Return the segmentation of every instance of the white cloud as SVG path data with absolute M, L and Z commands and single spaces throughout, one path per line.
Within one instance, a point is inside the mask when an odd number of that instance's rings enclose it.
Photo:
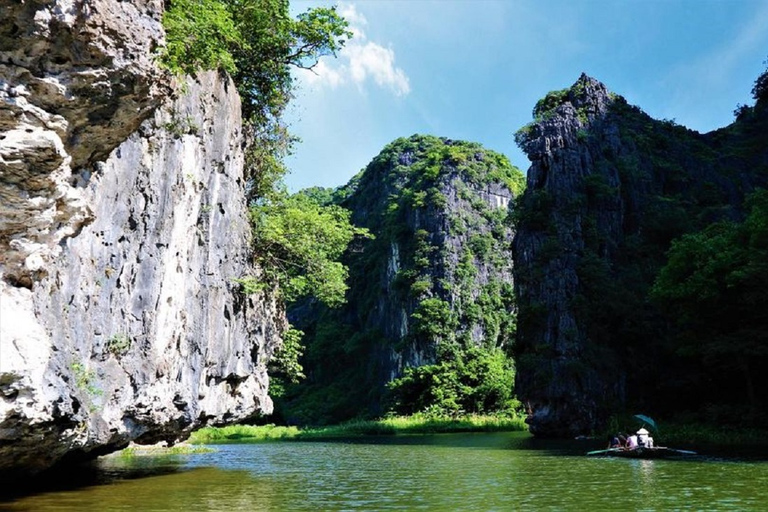
M 395 55 L 392 49 L 385 48 L 373 42 L 368 42 L 363 45 L 351 45 L 347 50 L 346 54 L 349 58 L 349 73 L 353 82 L 361 86 L 369 76 L 373 78 L 377 85 L 390 88 L 397 96 L 408 94 L 411 90 L 408 78 L 403 70 L 395 66 Z
M 298 71 L 300 79 L 305 83 L 311 86 L 316 85 L 326 85 L 334 89 L 345 82 L 345 77 L 336 69 L 329 67 L 326 59 L 320 59 L 316 65 L 312 70 L 308 70 L 301 68 Z
M 354 84 L 362 91 L 370 79 L 379 87 L 386 88 L 398 96 L 407 95 L 410 91 L 409 79 L 404 70 L 396 66 L 396 59 L 394 50 L 368 40 L 361 27 L 367 25 L 367 20 L 356 8 L 354 4 L 342 3 L 338 11 L 350 24 L 349 30 L 353 33 L 353 37 L 338 54 L 338 59 L 322 58 L 312 71 L 299 70 L 299 78 L 310 86 L 326 86 L 333 89 L 348 84 Z
M 367 25 L 367 19 L 360 13 L 356 9 L 355 4 L 341 3 L 339 6 L 339 14 L 349 22 L 349 30 L 353 32 L 353 37 L 356 38 L 365 39 L 365 35 L 361 27 Z

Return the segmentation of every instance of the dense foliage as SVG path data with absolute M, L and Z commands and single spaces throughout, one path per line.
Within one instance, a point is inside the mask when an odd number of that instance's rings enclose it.
M 350 212 L 336 205 L 321 206 L 306 195 L 295 194 L 280 201 L 252 206 L 251 218 L 254 229 L 253 243 L 257 261 L 270 281 L 277 284 L 286 301 L 293 302 L 307 295 L 311 295 L 333 308 L 344 302 L 348 269 L 338 260 L 355 236 L 367 236 L 367 230 L 354 227 L 350 222 Z
M 701 387 L 709 390 L 707 401 L 711 408 L 716 404 L 729 404 L 710 413 L 732 415 L 731 421 L 766 422 L 764 395 L 759 392 L 768 382 L 765 370 L 768 366 L 768 191 L 760 190 L 749 197 L 747 204 L 749 212 L 744 222 L 723 221 L 710 225 L 700 232 L 688 234 L 673 242 L 666 265 L 662 269 L 652 289 L 652 297 L 662 305 L 676 328 L 670 340 L 676 353 L 689 363 L 688 380 L 705 382 Z
M 455 350 L 452 354 L 441 357 L 440 363 L 406 368 L 401 377 L 389 382 L 388 387 L 391 392 L 391 409 L 398 413 L 403 414 L 425 413 L 435 415 L 456 415 L 470 413 L 489 413 L 514 409 L 518 403 L 513 402 L 514 369 L 511 359 L 500 349 L 483 349 L 473 345 L 462 350 Z

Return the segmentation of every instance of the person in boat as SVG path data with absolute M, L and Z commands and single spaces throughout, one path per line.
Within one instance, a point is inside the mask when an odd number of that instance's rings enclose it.
M 626 449 L 633 450 L 638 448 L 638 436 L 635 434 L 631 434 L 627 439 Z
M 618 448 L 622 448 L 622 444 L 620 440 L 618 435 L 611 435 L 613 436 L 609 436 L 608 450 L 609 449 Z
M 653 447 L 653 438 L 649 436 L 649 432 L 645 428 L 641 428 L 637 433 L 638 444 L 640 447 L 651 448 Z

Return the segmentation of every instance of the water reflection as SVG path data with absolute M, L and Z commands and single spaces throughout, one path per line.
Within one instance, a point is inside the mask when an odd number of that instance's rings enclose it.
M 131 459 L 124 459 L 117 457 L 104 457 L 92 462 L 75 465 L 46 472 L 34 479 L 0 481 L 0 502 L 26 494 L 72 490 L 85 487 L 111 484 L 117 480 L 138 479 L 179 472 L 187 461 L 177 456 L 162 456 L 160 457 L 138 457 Z

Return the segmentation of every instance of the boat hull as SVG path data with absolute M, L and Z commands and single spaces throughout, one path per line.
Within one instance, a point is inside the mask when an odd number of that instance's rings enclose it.
M 594 456 L 601 456 L 646 459 L 653 459 L 696 455 L 696 452 L 685 450 L 674 449 L 665 447 L 657 447 L 651 448 L 640 447 L 633 449 L 615 448 L 595 451 L 587 453 L 587 455 Z

